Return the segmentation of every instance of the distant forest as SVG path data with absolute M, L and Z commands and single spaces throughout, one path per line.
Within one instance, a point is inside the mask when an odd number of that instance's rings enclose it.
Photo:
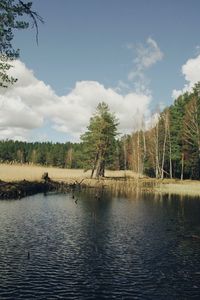
M 87 169 L 88 165 L 88 161 L 84 149 L 84 143 L 73 143 L 69 142 L 65 143 L 38 142 L 32 143 L 22 142 L 20 141 L 4 140 L 6 141 L 0 141 L 0 163 L 12 163 L 31 164 L 40 165 L 53 166 L 61 168 L 76 168 Z M 115 158 L 112 158 L 112 162 L 107 164 L 107 168 L 112 169 L 123 169 L 123 162 L 121 162 L 121 166 L 119 163 L 120 157 L 115 154 Z
M 174 104 L 166 108 L 161 112 L 157 112 L 157 118 L 152 121 L 151 125 L 147 130 L 143 124 L 139 130 L 115 140 L 115 151 L 113 151 L 111 156 L 107 157 L 107 168 L 116 170 L 123 169 L 129 169 L 139 173 L 158 178 L 163 178 L 200 179 L 200 83 L 197 83 L 191 92 L 184 93 L 175 100 Z M 0 161 L 4 163 L 28 163 L 59 167 L 62 168 L 88 168 L 88 158 L 84 143 L 64 143 L 38 142 L 32 143 L 7 140 L 0 142 Z

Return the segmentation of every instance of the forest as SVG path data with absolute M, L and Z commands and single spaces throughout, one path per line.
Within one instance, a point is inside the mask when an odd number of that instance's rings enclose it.
M 37 164 L 41 165 L 54 166 L 62 168 L 71 168 L 92 169 L 92 176 L 104 176 L 105 168 L 117 170 L 122 169 L 126 170 L 130 169 L 139 174 L 159 178 L 200 179 L 200 173 L 200 83 L 196 83 L 192 91 L 184 93 L 175 100 L 174 104 L 166 108 L 162 112 L 156 111 L 148 125 L 149 126 L 145 126 L 146 120 L 141 120 L 141 126 L 139 130 L 134 130 L 129 135 L 119 136 L 117 129 L 118 123 L 116 118 L 110 111 L 106 103 L 103 102 L 99 104 L 95 115 L 91 117 L 87 130 L 80 138 L 81 142 L 77 143 L 65 142 L 67 143 L 37 142 L 31 143 L 18 141 L 6 140 L 0 141 L 0 162 L 5 163 Z M 36 40 L 38 43 L 38 22 L 43 23 L 42 17 L 32 9 L 32 2 L 25 3 L 22 1 L 13 1 L 2 0 L 0 6 L 1 11 L 0 62 L 0 87 L 5 88 L 15 83 L 17 78 L 10 77 L 8 72 L 11 67 L 10 62 L 19 57 L 19 50 L 15 50 L 12 43 L 14 35 L 14 30 L 28 29 L 31 21 L 33 26 L 36 30 Z M 19 19 L 23 16 L 25 20 Z
M 127 167 L 139 173 L 145 174 L 152 177 L 163 178 L 196 179 L 200 179 L 200 171 L 199 167 L 200 161 L 200 83 L 197 83 L 191 92 L 187 92 L 179 96 L 171 106 L 166 108 L 158 115 L 157 122 L 152 122 L 152 126 L 146 130 L 142 129 L 126 137 L 125 144 L 127 159 Z
M 161 113 L 157 112 L 157 119 L 153 118 L 150 126 L 141 128 L 127 135 L 120 137 L 117 134 L 117 121 L 114 115 L 110 113 L 108 106 L 104 103 L 100 104 L 97 110 L 96 115 L 91 118 L 88 130 L 81 138 L 81 142 L 77 143 L 65 142 L 67 143 L 36 142 L 32 143 L 8 140 L 0 141 L 0 162 L 5 163 L 37 164 L 65 168 L 72 168 L 95 169 L 101 155 L 101 164 L 103 164 L 103 171 L 100 175 L 104 176 L 104 167 L 115 170 L 124 169 L 129 169 L 134 171 L 152 177 L 161 178 L 200 179 L 200 173 L 200 83 L 197 83 L 191 92 L 187 92 L 178 97 L 172 106 L 165 108 Z

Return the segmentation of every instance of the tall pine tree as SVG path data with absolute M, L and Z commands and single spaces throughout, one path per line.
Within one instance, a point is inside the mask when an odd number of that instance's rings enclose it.
M 117 127 L 118 123 L 114 114 L 111 113 L 107 104 L 101 101 L 97 107 L 96 113 L 91 117 L 90 122 L 88 129 L 81 137 L 85 151 L 86 156 L 87 160 L 87 169 L 92 168 L 91 179 L 93 176 L 96 169 L 96 179 L 100 176 L 104 177 L 106 163 L 111 161 L 116 150 L 116 140 L 115 138 L 117 134 Z

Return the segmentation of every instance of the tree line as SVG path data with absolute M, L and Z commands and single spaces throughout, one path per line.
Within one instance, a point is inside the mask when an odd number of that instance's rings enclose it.
M 160 112 L 157 112 L 157 120 L 153 119 L 150 127 L 144 128 L 145 121 L 141 119 L 141 129 L 133 132 L 134 133 L 118 138 L 117 129 L 118 122 L 114 115 L 109 111 L 109 107 L 103 102 L 99 104 L 95 113 L 91 118 L 86 132 L 81 137 L 81 143 L 58 143 L 54 144 L 49 142 L 43 143 L 30 143 L 14 141 L 0 141 L 0 162 L 7 162 L 29 163 L 55 166 L 65 168 L 83 168 L 92 170 L 91 176 L 104 176 L 105 167 L 116 170 L 121 169 L 130 169 L 138 173 L 158 178 L 183 178 L 200 179 L 200 83 L 197 83 L 191 92 L 187 92 L 180 96 L 175 100 L 174 104 Z M 17 79 L 8 75 L 8 71 L 12 67 L 11 62 L 15 59 L 19 57 L 19 50 L 15 50 L 12 45 L 15 30 L 27 29 L 31 21 L 36 30 L 36 39 L 38 42 L 38 22 L 44 22 L 41 16 L 32 9 L 32 2 L 17 0 L 0 0 L 0 88 L 15 83 Z
M 86 170 L 91 169 L 91 177 L 95 177 L 104 176 L 105 168 L 116 170 L 132 170 L 142 175 L 159 178 L 200 179 L 200 82 L 196 84 L 191 92 L 187 92 L 179 96 L 171 106 L 164 109 L 161 113 L 157 113 L 152 119 L 151 126 L 145 129 L 144 120 L 141 120 L 141 128 L 131 134 L 123 136 L 119 138 L 117 130 L 118 122 L 114 114 L 110 112 L 108 105 L 103 102 L 99 104 L 94 114 L 91 118 L 86 132 L 81 137 L 81 143 L 63 143 L 39 142 L 31 143 L 7 140 L 5 141 L 0 141 L 0 162 L 9 162 L 28 163 L 67 168 L 82 168 Z
M 81 155 L 81 144 L 73 144 L 69 142 L 65 143 L 38 142 L 32 143 L 23 142 L 19 141 L 6 140 L 4 141 L 0 141 L 0 161 L 3 163 L 12 163 L 31 164 L 51 166 L 54 166 L 62 168 L 83 168 L 82 162 L 80 157 Z
M 0 141 L 0 162 L 7 162 L 29 163 L 66 168 L 81 168 L 93 170 L 91 176 L 104 176 L 105 167 L 116 170 L 125 169 L 133 170 L 139 174 L 145 174 L 152 177 L 161 178 L 183 178 L 200 179 L 200 83 L 197 83 L 191 92 L 185 93 L 177 98 L 173 105 L 164 109 L 161 113 L 157 114 L 157 120 L 152 121 L 152 125 L 146 129 L 144 125 L 138 130 L 129 135 L 119 138 L 117 134 L 117 129 L 118 123 L 115 115 L 111 113 L 107 104 L 103 102 L 99 104 L 96 111 L 90 120 L 87 130 L 81 137 L 81 143 L 63 143 L 39 142 L 31 143 L 8 140 L 4 141 Z
M 147 129 L 142 128 L 129 135 L 124 138 L 124 144 L 127 168 L 131 169 L 141 174 L 145 174 L 152 177 L 161 178 L 200 179 L 200 82 L 196 84 L 191 92 L 187 92 L 179 96 L 171 106 L 164 109 L 161 113 L 157 113 L 157 121 L 152 121 L 152 125 Z
M 95 177 L 104 176 L 105 166 L 110 169 L 116 170 L 123 169 L 123 157 L 121 149 L 122 145 L 120 141 L 116 139 L 117 133 L 117 121 L 114 115 L 110 112 L 107 104 L 103 102 L 98 105 L 96 112 L 90 119 L 90 123 L 86 132 L 81 137 L 81 143 L 73 143 L 69 142 L 63 143 L 39 142 L 32 143 L 9 140 L 0 141 L 0 163 L 7 163 L 36 164 L 40 165 L 53 166 L 63 168 L 79 168 L 87 170 L 92 169 L 92 177 L 95 172 Z

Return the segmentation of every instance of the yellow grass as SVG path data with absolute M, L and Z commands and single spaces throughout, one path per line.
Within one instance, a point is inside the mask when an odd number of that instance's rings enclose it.
M 104 185 L 109 186 L 112 190 L 128 192 L 134 192 L 136 189 L 141 188 L 144 190 L 157 192 L 161 193 L 200 196 L 200 181 L 183 180 L 185 181 L 175 180 L 171 180 L 167 179 L 163 180 L 158 180 L 149 178 L 145 178 L 131 171 L 113 171 L 107 170 L 105 179 L 98 181 L 94 179 L 91 180 L 90 177 L 91 171 L 84 172 L 84 170 L 78 169 L 63 169 L 51 167 L 38 166 L 30 165 L 19 165 L 0 164 L 0 180 L 7 181 L 18 181 L 22 180 L 35 181 L 40 181 L 44 172 L 48 172 L 49 176 L 52 180 L 59 181 L 63 181 L 67 183 L 72 183 L 76 181 L 81 182 L 84 178 L 84 183 L 90 186 L 98 186 Z M 126 177 L 126 181 L 120 179 L 124 179 Z
M 165 184 L 166 183 L 161 184 L 155 189 L 157 192 L 169 194 L 185 195 L 196 196 L 200 196 L 200 182 L 198 181 L 186 180 L 184 181 L 178 181 L 177 183 L 173 183 Z
M 17 165 L 0 164 L 0 180 L 7 181 L 17 181 L 24 180 L 33 181 L 37 180 L 37 181 L 41 180 L 41 178 L 44 172 L 48 172 L 49 176 L 52 180 L 64 181 L 69 182 L 76 180 L 80 181 L 81 179 L 86 178 L 90 178 L 91 171 L 84 172 L 84 170 L 78 169 L 63 169 L 51 167 L 38 166 L 30 165 Z M 129 171 L 106 171 L 106 176 L 111 177 L 122 177 L 126 176 L 130 177 L 134 177 L 135 175 L 133 172 Z

